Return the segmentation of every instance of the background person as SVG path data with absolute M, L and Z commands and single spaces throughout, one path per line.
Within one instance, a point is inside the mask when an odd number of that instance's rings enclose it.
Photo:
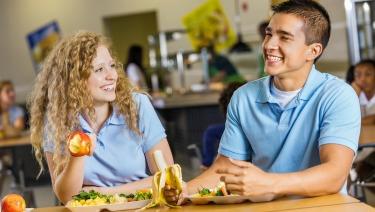
M 139 45 L 133 45 L 129 48 L 128 52 L 128 56 L 125 67 L 125 71 L 130 81 L 133 85 L 133 86 L 147 90 L 148 87 L 146 78 L 147 74 L 142 62 L 143 56 L 143 50 L 141 46 Z
M 204 132 L 202 143 L 202 169 L 204 170 L 211 166 L 216 156 L 220 140 L 225 128 L 225 123 L 218 124 L 214 124 L 209 126 Z M 236 90 L 240 87 L 246 83 L 244 82 L 233 82 L 228 85 L 222 92 L 219 99 L 219 105 L 221 110 L 225 115 L 227 112 L 227 107 L 234 92 Z
M 1 115 L 0 122 L 0 128 L 3 132 L 5 137 L 12 137 L 19 136 L 21 132 L 25 127 L 25 115 L 24 111 L 21 107 L 17 106 L 15 102 L 16 98 L 16 94 L 15 92 L 13 83 L 8 80 L 0 82 L 0 117 Z
M 210 83 L 221 82 L 227 84 L 233 82 L 241 82 L 245 81 L 243 77 L 239 74 L 236 68 L 230 61 L 230 60 L 223 55 L 217 53 L 214 46 L 212 45 L 211 45 L 207 47 L 208 52 L 210 55 L 210 57 L 208 62 L 209 70 Z
M 375 61 L 371 59 L 367 59 L 361 61 L 354 66 L 354 80 L 351 84 L 353 88 L 356 92 L 359 98 L 361 109 L 362 121 L 362 125 L 368 125 L 375 124 Z

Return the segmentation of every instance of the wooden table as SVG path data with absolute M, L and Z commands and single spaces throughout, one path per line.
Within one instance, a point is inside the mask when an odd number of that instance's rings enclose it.
M 360 202 L 356 203 L 342 204 L 337 205 L 323 206 L 322 206 L 310 208 L 304 208 L 298 209 L 298 211 L 305 212 L 314 212 L 318 211 L 325 212 L 374 212 L 375 210 L 374 208 L 370 206 Z
M 359 142 L 359 144 L 364 145 L 362 144 L 367 144 L 374 143 L 375 145 L 375 125 L 363 125 L 361 128 L 361 132 Z
M 335 194 L 325 196 L 310 198 L 300 198 L 294 197 L 285 198 L 269 202 L 261 203 L 250 203 L 248 202 L 240 204 L 222 205 L 187 205 L 177 209 L 173 209 L 172 211 L 194 211 L 198 212 L 203 211 L 234 211 L 238 212 L 259 211 L 279 211 L 283 210 L 314 211 L 354 211 L 358 212 L 363 211 L 375 211 L 373 208 L 365 204 L 361 203 L 356 199 L 346 195 Z M 58 207 L 38 208 L 31 211 L 38 212 L 68 212 L 69 210 L 64 207 L 60 206 Z M 154 212 L 161 211 L 167 211 L 169 208 L 153 208 L 151 209 L 147 209 L 146 211 Z
M 0 148 L 14 147 L 19 146 L 26 145 L 30 145 L 31 143 L 30 138 L 30 134 L 28 133 L 26 133 L 22 135 L 22 136 L 14 138 L 1 139 L 0 142 Z
M 12 172 L 14 179 L 18 178 L 19 182 L 16 186 L 16 188 L 26 198 L 32 208 L 35 204 L 34 195 L 32 190 L 26 189 L 24 172 L 22 168 L 24 165 L 24 161 L 17 158 L 16 155 L 17 148 L 20 147 L 24 146 L 31 145 L 30 135 L 31 134 L 27 131 L 23 132 L 20 137 L 1 139 L 0 142 L 0 149 L 8 149 L 12 152 L 13 162 L 13 172 Z M 2 169 L 0 173 L 0 191 L 2 192 L 7 174 L 5 169 Z

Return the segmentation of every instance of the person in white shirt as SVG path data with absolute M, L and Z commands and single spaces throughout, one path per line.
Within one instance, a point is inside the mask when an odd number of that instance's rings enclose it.
M 375 60 L 370 59 L 366 59 L 361 61 L 355 65 L 354 70 L 354 81 L 352 82 L 352 86 L 356 92 L 358 96 L 361 107 L 362 123 L 364 125 L 368 125 L 375 124 Z
M 142 64 L 143 52 L 143 48 L 139 45 L 133 45 L 129 48 L 128 53 L 128 58 L 126 62 L 125 71 L 131 83 L 135 86 L 139 88 L 147 90 L 146 76 L 146 72 Z

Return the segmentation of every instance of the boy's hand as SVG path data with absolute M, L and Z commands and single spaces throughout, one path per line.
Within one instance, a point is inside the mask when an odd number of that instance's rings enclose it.
M 275 198 L 276 196 L 274 192 L 274 180 L 271 175 L 267 173 L 255 166 L 251 163 L 243 161 L 234 160 L 230 159 L 232 164 L 225 168 L 219 168 L 216 173 L 223 174 L 219 180 L 225 182 L 227 190 L 231 193 L 240 195 L 253 197 L 255 201 L 267 201 Z

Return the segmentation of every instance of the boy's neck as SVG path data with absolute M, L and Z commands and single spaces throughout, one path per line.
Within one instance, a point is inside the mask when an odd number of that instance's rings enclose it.
M 302 88 L 305 84 L 312 68 L 312 66 L 306 66 L 306 67 L 300 70 L 295 71 L 275 76 L 273 76 L 273 82 L 277 89 L 281 90 L 282 91 L 294 91 Z

